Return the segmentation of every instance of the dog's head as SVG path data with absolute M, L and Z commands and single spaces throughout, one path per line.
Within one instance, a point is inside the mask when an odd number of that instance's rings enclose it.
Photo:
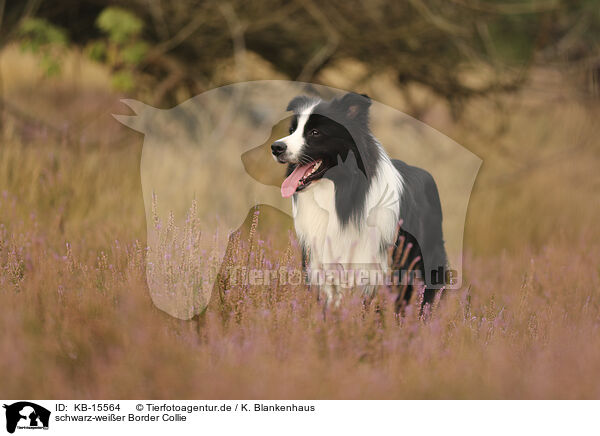
M 282 185 L 282 196 L 287 197 L 303 190 L 324 177 L 333 174 L 332 169 L 342 163 L 351 162 L 354 167 L 365 175 L 369 176 L 369 157 L 372 152 L 366 148 L 368 134 L 368 117 L 371 101 L 369 96 L 349 93 L 342 97 L 327 101 L 305 96 L 295 97 L 288 105 L 287 110 L 293 111 L 289 131 L 289 135 L 274 142 L 271 147 L 274 159 L 279 162 L 289 164 L 289 174 Z

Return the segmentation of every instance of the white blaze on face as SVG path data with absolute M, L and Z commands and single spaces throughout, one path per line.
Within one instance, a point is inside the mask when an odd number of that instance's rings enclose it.
M 293 133 L 285 137 L 278 140 L 278 142 L 283 142 L 287 147 L 284 157 L 289 163 L 297 163 L 305 143 L 304 132 L 304 128 L 312 112 L 317 103 L 300 109 L 297 115 L 298 119 L 297 126 Z

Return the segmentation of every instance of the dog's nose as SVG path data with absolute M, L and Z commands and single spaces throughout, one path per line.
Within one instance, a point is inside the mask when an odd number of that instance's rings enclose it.
M 280 141 L 276 141 L 278 142 L 274 142 L 271 146 L 273 156 L 278 156 L 285 152 L 287 147 L 286 144 Z

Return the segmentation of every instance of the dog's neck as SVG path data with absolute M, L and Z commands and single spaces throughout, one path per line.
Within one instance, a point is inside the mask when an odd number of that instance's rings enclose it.
M 382 148 L 373 177 L 363 180 L 368 183 L 344 180 L 345 185 L 339 180 L 323 178 L 304 191 L 293 196 L 294 221 L 297 234 L 301 242 L 308 252 L 311 266 L 334 263 L 348 264 L 355 263 L 377 263 L 387 269 L 387 246 L 392 243 L 399 217 L 399 203 L 402 191 L 402 179 Z

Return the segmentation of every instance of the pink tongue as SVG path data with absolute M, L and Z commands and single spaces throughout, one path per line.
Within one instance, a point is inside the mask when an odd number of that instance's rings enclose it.
M 294 170 L 283 182 L 281 186 L 281 191 L 282 197 L 287 198 L 293 195 L 297 188 L 302 177 L 312 169 L 314 163 L 309 164 L 297 167 Z

